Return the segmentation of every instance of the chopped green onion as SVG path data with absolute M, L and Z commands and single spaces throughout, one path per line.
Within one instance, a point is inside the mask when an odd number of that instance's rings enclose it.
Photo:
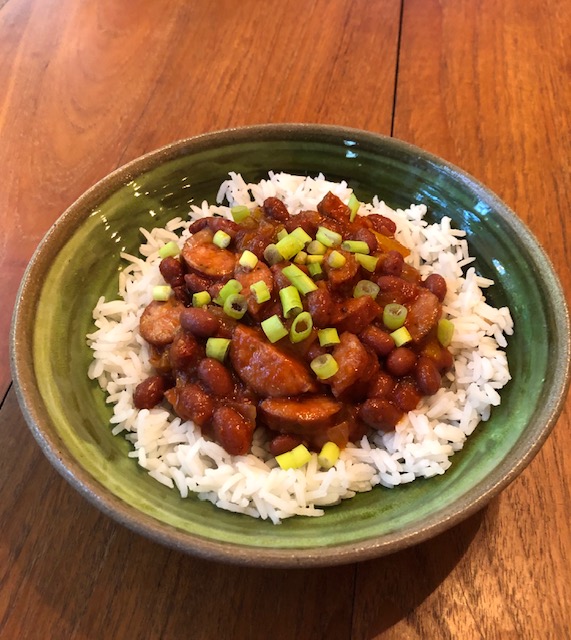
M 213 243 L 217 246 L 221 248 L 227 248 L 231 241 L 231 236 L 222 230 L 217 230 L 213 237 Z
M 210 358 L 215 358 L 221 362 L 225 359 L 230 343 L 230 339 L 224 338 L 208 338 L 206 345 L 206 356 Z
M 284 227 L 277 232 L 277 238 L 278 240 L 282 240 L 283 238 L 288 236 L 288 233 L 286 229 Z
M 313 282 L 309 276 L 294 264 L 291 264 L 282 269 L 282 272 L 301 294 L 305 295 L 308 293 L 317 289 L 317 285 Z
M 180 250 L 176 242 L 171 241 L 163 245 L 159 250 L 159 257 L 163 259 L 167 257 L 173 257 L 179 255 Z
M 306 264 L 322 264 L 326 256 L 322 255 L 308 255 L 307 257 Z
M 244 205 L 237 205 L 232 207 L 231 207 L 230 211 L 234 221 L 238 223 L 246 219 L 250 214 L 248 207 Z
M 383 310 L 383 322 L 388 329 L 395 330 L 404 325 L 407 315 L 407 308 L 403 305 L 396 303 L 390 303 L 385 306 Z
M 288 335 L 288 330 L 286 329 L 278 316 L 274 314 L 274 315 L 261 322 L 261 326 L 263 330 L 270 342 L 274 343 Z
M 193 294 L 192 299 L 192 307 L 203 307 L 211 302 L 211 297 L 208 291 L 202 291 Z
M 272 244 L 268 244 L 264 251 L 264 258 L 269 265 L 272 266 L 284 260 L 283 256 L 277 248 L 276 244 L 270 243 Z
M 338 370 L 338 364 L 331 354 L 323 354 L 318 356 L 311 361 L 310 366 L 319 379 L 326 380 L 335 374 Z
M 234 294 L 240 293 L 242 289 L 241 283 L 234 279 L 230 279 L 220 290 L 218 296 L 214 300 L 215 303 L 221 306 L 223 306 L 228 296 Z
M 380 288 L 377 284 L 369 280 L 360 280 L 354 288 L 353 297 L 358 298 L 363 296 L 368 295 L 374 299 L 376 299 L 377 295 L 379 294 Z
M 289 318 L 297 316 L 303 310 L 303 306 L 300 297 L 299 291 L 292 284 L 290 286 L 280 289 L 279 294 L 285 318 Z
M 342 237 L 340 234 L 325 227 L 320 226 L 317 231 L 316 238 L 319 241 L 327 247 L 335 247 L 340 245 L 342 241 Z
M 250 289 L 251 293 L 255 296 L 256 302 L 260 304 L 266 302 L 271 299 L 271 294 L 265 281 L 261 280 L 251 284 Z
M 328 258 L 328 263 L 330 267 L 335 268 L 340 268 L 344 266 L 346 262 L 345 256 L 336 250 L 333 250 L 330 254 Z
M 311 454 L 303 444 L 300 444 L 290 451 L 284 453 L 279 455 L 275 458 L 282 470 L 301 468 L 311 460 Z
M 412 338 L 407 328 L 403 326 L 398 329 L 390 334 L 394 341 L 396 346 L 399 347 L 407 343 L 412 341 Z
M 364 241 L 353 240 L 350 240 L 342 242 L 341 247 L 344 250 L 353 253 L 365 254 L 369 254 L 370 250 L 368 244 Z
M 318 462 L 321 467 L 326 470 L 330 469 L 336 463 L 339 458 L 340 454 L 340 448 L 334 442 L 328 441 L 323 446 L 318 456 Z
M 241 319 L 247 311 L 247 298 L 240 294 L 230 294 L 224 302 L 223 309 L 226 315 L 235 319 Z
M 298 238 L 295 237 L 291 234 L 286 234 L 286 236 L 279 240 L 279 241 L 275 246 L 278 251 L 284 260 L 289 260 L 304 248 L 304 242 Z
M 443 318 L 438 321 L 437 330 L 437 336 L 438 340 L 442 346 L 447 347 L 451 344 L 454 333 L 455 328 L 453 323 L 449 320 Z
M 292 343 L 300 342 L 310 336 L 313 326 L 313 321 L 309 312 L 303 311 L 295 318 L 290 329 L 290 339 Z
M 328 249 L 324 244 L 317 240 L 313 240 L 307 245 L 306 249 L 309 254 L 314 255 L 324 255 Z
M 172 288 L 167 285 L 159 285 L 153 287 L 152 293 L 153 297 L 153 300 L 158 301 L 164 301 L 168 300 L 172 292 Z
M 311 236 L 305 232 L 305 230 L 301 227 L 296 227 L 289 235 L 292 236 L 303 242 L 304 246 L 312 241 Z
M 359 253 L 356 253 L 354 256 L 358 263 L 369 272 L 374 272 L 376 268 L 378 262 L 378 258 L 374 256 L 367 255 Z
M 242 267 L 250 269 L 254 269 L 258 262 L 258 258 L 255 254 L 248 250 L 245 250 L 242 254 L 239 260 L 239 263 Z
M 301 251 L 295 256 L 294 261 L 294 263 L 299 264 L 306 264 L 308 256 L 308 255 L 305 251 Z
M 313 263 L 308 265 L 308 269 L 309 273 L 313 279 L 320 279 L 323 275 L 323 270 L 320 263 Z
M 326 328 L 318 331 L 318 336 L 319 342 L 321 347 L 327 347 L 335 345 L 340 343 L 340 339 L 336 328 Z
M 350 218 L 350 222 L 353 222 L 357 214 L 360 207 L 360 203 L 356 197 L 354 193 L 352 193 L 349 199 L 348 204 L 349 207 L 351 211 Z

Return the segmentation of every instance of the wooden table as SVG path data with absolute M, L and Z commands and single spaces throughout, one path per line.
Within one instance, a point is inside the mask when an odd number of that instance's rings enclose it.
M 401 137 L 461 166 L 496 191 L 531 228 L 550 256 L 568 295 L 571 291 L 569 259 L 571 188 L 571 11 L 568 3 L 555 0 L 240 0 L 100 0 L 0 0 L 0 268 L 1 278 L 0 343 L 0 639 L 293 638 L 407 638 L 514 639 L 571 638 L 571 421 L 569 401 L 551 437 L 528 469 L 484 511 L 436 539 L 388 557 L 353 565 L 309 570 L 257 570 L 209 562 L 170 551 L 127 531 L 91 507 L 51 468 L 26 427 L 10 383 L 8 333 L 13 302 L 22 273 L 36 245 L 53 222 L 86 188 L 126 161 L 176 139 L 226 127 L 265 122 L 314 122 L 346 125 Z

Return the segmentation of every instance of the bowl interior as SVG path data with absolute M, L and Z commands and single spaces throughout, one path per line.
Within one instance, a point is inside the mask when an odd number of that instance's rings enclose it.
M 55 464 L 81 491 L 122 522 L 169 544 L 209 556 L 256 563 L 306 562 L 333 563 L 385 552 L 427 536 L 468 515 L 516 475 L 536 452 L 555 420 L 567 379 L 568 329 L 565 306 L 558 283 L 541 249 L 520 222 L 501 202 L 465 174 L 419 150 L 390 139 L 334 128 L 272 127 L 202 137 L 174 145 L 134 162 L 94 187 L 61 218 L 39 248 L 24 281 L 16 314 L 13 354 L 20 398 L 32 429 Z M 329 179 L 346 179 L 363 201 L 377 194 L 393 207 L 406 207 L 411 203 L 426 203 L 431 219 L 449 216 L 455 226 L 466 230 L 477 272 L 497 282 L 486 294 L 493 306 L 509 305 L 516 325 L 507 350 L 513 379 L 502 392 L 502 403 L 453 458 L 452 468 L 443 476 L 390 490 L 380 487 L 328 509 L 322 518 L 292 518 L 279 525 L 225 512 L 192 496 L 185 500 L 153 480 L 126 455 L 130 447 L 122 436 L 112 437 L 108 423 L 111 411 L 100 388 L 85 375 L 92 356 L 84 336 L 92 330 L 91 311 L 100 296 L 117 297 L 117 274 L 123 264 L 120 252 L 136 253 L 140 240 L 139 227 L 163 226 L 172 217 L 186 215 L 190 202 L 214 201 L 218 187 L 231 170 L 240 172 L 248 182 L 266 177 L 269 170 L 315 175 L 321 171 Z M 34 363 L 26 373 L 25 358 Z

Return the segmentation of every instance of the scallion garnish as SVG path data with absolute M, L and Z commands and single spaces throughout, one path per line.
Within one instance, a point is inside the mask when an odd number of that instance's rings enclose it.
M 348 204 L 349 207 L 351 211 L 350 218 L 350 222 L 353 222 L 357 214 L 360 207 L 360 203 L 356 197 L 354 193 L 352 193 L 349 199 Z
M 340 343 L 340 339 L 336 328 L 325 328 L 318 331 L 318 336 L 319 342 L 321 347 L 327 347 L 335 345 Z
M 407 343 L 412 341 L 412 337 L 406 327 L 403 326 L 389 334 L 394 340 L 396 346 L 399 347 Z
M 291 234 L 286 234 L 275 246 L 277 250 L 284 260 L 289 260 L 304 248 L 304 242 Z
M 220 290 L 218 296 L 214 300 L 215 303 L 221 306 L 223 306 L 228 296 L 234 294 L 240 293 L 242 289 L 241 283 L 234 279 L 230 279 Z
M 164 301 L 168 300 L 172 292 L 172 288 L 167 285 L 159 285 L 153 287 L 152 296 L 153 296 L 153 300 L 158 301 Z
M 271 299 L 271 294 L 265 281 L 261 280 L 251 284 L 250 289 L 251 293 L 255 296 L 256 302 L 260 304 L 266 302 Z
M 313 279 L 321 279 L 323 276 L 323 270 L 320 263 L 313 263 L 308 265 L 308 269 L 309 273 Z
M 283 324 L 278 316 L 274 314 L 274 315 L 261 322 L 262 329 L 270 342 L 274 343 L 288 335 L 288 331 Z
M 342 236 L 338 233 L 326 227 L 320 226 L 316 234 L 316 239 L 327 247 L 335 247 L 340 245 L 342 241 Z
M 307 257 L 306 264 L 310 265 L 311 264 L 322 264 L 326 256 L 317 254 L 318 255 L 308 255 Z
M 293 263 L 282 269 L 282 273 L 286 276 L 291 283 L 298 291 L 304 295 L 317 289 L 317 285 L 313 282 L 309 276 Z
M 403 326 L 407 316 L 407 308 L 403 305 L 396 303 L 388 303 L 383 310 L 383 322 L 388 329 L 395 330 Z
M 277 248 L 277 245 L 273 243 L 268 244 L 264 251 L 264 258 L 267 263 L 271 266 L 280 262 L 284 260 L 283 256 Z
M 368 245 L 365 241 L 353 240 L 349 240 L 342 242 L 341 247 L 344 250 L 352 253 L 365 254 L 369 254 L 370 250 Z
M 443 318 L 438 321 L 437 330 L 437 338 L 440 343 L 443 347 L 447 347 L 451 344 L 454 333 L 454 324 L 450 320 Z
M 315 255 L 323 255 L 327 252 L 327 248 L 324 244 L 317 240 L 313 240 L 307 245 L 306 250 L 308 254 Z
M 303 444 L 300 444 L 290 451 L 284 453 L 279 455 L 275 458 L 282 470 L 301 468 L 311 460 L 311 454 Z
M 306 264 L 308 256 L 308 254 L 304 251 L 299 251 L 295 257 L 294 259 L 294 263 L 299 264 Z
M 180 251 L 179 246 L 174 241 L 170 241 L 164 245 L 159 249 L 159 257 L 163 259 L 167 257 L 173 257 L 179 255 Z
M 376 299 L 377 295 L 379 294 L 380 288 L 377 284 L 369 280 L 360 280 L 354 288 L 353 295 L 354 298 L 358 298 L 363 296 L 368 295 L 374 299 Z
M 333 250 L 329 255 L 327 261 L 331 268 L 340 268 L 344 266 L 346 262 L 346 257 L 337 250 Z
M 305 245 L 311 242 L 312 240 L 311 236 L 305 232 L 305 230 L 301 227 L 297 227 L 289 234 L 301 241 Z
M 193 294 L 192 299 L 192 307 L 203 307 L 211 302 L 211 296 L 208 291 L 202 291 Z
M 249 216 L 250 212 L 248 207 L 244 205 L 238 205 L 231 207 L 230 211 L 234 221 L 238 223 L 241 222 Z
M 289 318 L 294 317 L 303 311 L 303 306 L 301 301 L 299 292 L 294 285 L 290 285 L 290 286 L 280 289 L 279 294 L 285 318 Z
M 318 456 L 318 462 L 321 467 L 326 470 L 330 469 L 338 461 L 340 454 L 340 449 L 338 445 L 333 442 L 327 441 L 323 446 Z
M 377 257 L 364 254 L 360 253 L 355 253 L 354 256 L 358 263 L 369 272 L 374 272 L 376 268 L 378 261 Z
M 323 354 L 318 356 L 311 361 L 310 366 L 318 378 L 324 380 L 329 378 L 335 374 L 338 370 L 338 364 L 331 354 Z
M 238 263 L 243 267 L 249 269 L 254 269 L 258 262 L 258 258 L 255 254 L 248 250 L 245 250 L 240 257 Z
M 227 248 L 231 241 L 231 236 L 222 230 L 215 231 L 213 238 L 213 243 L 220 248 Z
M 290 330 L 290 339 L 292 343 L 298 343 L 310 336 L 313 326 L 313 322 L 310 312 L 304 311 L 297 315 L 292 324 Z
M 235 319 L 241 319 L 247 311 L 247 298 L 240 294 L 230 294 L 224 301 L 223 309 L 226 315 Z
M 221 362 L 225 359 L 230 343 L 230 339 L 224 338 L 219 338 L 209 337 L 206 343 L 206 356 L 210 358 L 215 358 Z

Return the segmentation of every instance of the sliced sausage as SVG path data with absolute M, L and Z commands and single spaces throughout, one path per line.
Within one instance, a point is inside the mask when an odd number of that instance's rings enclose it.
M 438 298 L 431 292 L 426 289 L 420 288 L 417 298 L 411 303 L 407 305 L 408 311 L 405 325 L 415 343 L 423 339 L 436 325 L 441 315 L 442 308 Z
M 263 209 L 265 215 L 279 222 L 284 223 L 289 219 L 289 213 L 284 203 L 276 197 L 269 197 L 264 200 Z
M 188 267 L 208 277 L 219 278 L 229 277 L 233 273 L 236 260 L 235 254 L 231 251 L 219 247 L 212 242 L 214 234 L 208 227 L 191 236 L 185 243 L 182 250 L 182 256 Z
M 331 324 L 340 331 L 348 331 L 355 334 L 360 334 L 379 314 L 381 310 L 378 304 L 369 296 L 362 296 L 358 298 L 349 298 L 345 299 L 338 305 L 334 306 L 332 317 L 330 319 Z
M 235 371 L 245 384 L 251 387 L 257 395 L 274 397 L 285 396 L 291 396 L 316 391 L 317 385 L 309 369 L 306 365 L 280 350 L 277 346 L 269 343 L 261 332 L 239 324 L 234 331 L 230 347 L 230 358 Z
M 308 396 L 310 397 L 268 398 L 259 403 L 260 414 L 265 424 L 271 429 L 279 431 L 281 430 L 300 435 L 310 437 L 314 434 L 330 427 L 336 422 L 343 405 L 328 396 Z
M 373 367 L 366 349 L 355 334 L 345 332 L 340 335 L 340 342 L 333 350 L 332 354 L 338 365 L 339 369 L 327 382 L 331 385 L 332 392 L 335 397 L 345 401 L 363 395 L 369 386 Z
M 331 192 L 328 192 L 317 206 L 318 212 L 327 217 L 342 223 L 348 223 L 351 215 L 351 210 L 347 205 L 342 202 L 340 198 Z
M 333 299 L 328 288 L 320 283 L 317 290 L 312 291 L 307 294 L 306 299 L 308 310 L 312 317 L 314 325 L 319 328 L 326 328 L 330 326 L 331 319 L 334 309 Z
M 142 314 L 140 321 L 140 332 L 142 337 L 151 344 L 157 346 L 164 346 L 172 342 L 180 326 L 180 314 L 184 306 L 179 300 L 172 297 L 165 302 L 159 301 L 152 301 L 145 309 Z
M 250 286 L 259 281 L 265 282 L 271 295 L 274 287 L 274 283 L 272 273 L 269 267 L 263 261 L 259 261 L 253 269 L 248 269 L 237 264 L 234 274 L 234 278 L 242 285 L 242 294 L 247 297 L 248 303 L 248 310 L 251 315 L 255 317 L 259 315 L 261 304 L 257 302 L 255 297 L 250 290 Z
M 323 263 L 323 267 L 326 274 L 329 285 L 333 290 L 337 290 L 343 287 L 350 287 L 355 283 L 359 270 L 359 264 L 352 253 L 338 249 L 338 252 L 344 256 L 346 261 L 342 267 L 334 268 L 329 265 L 327 258 L 330 252 L 329 251 Z

